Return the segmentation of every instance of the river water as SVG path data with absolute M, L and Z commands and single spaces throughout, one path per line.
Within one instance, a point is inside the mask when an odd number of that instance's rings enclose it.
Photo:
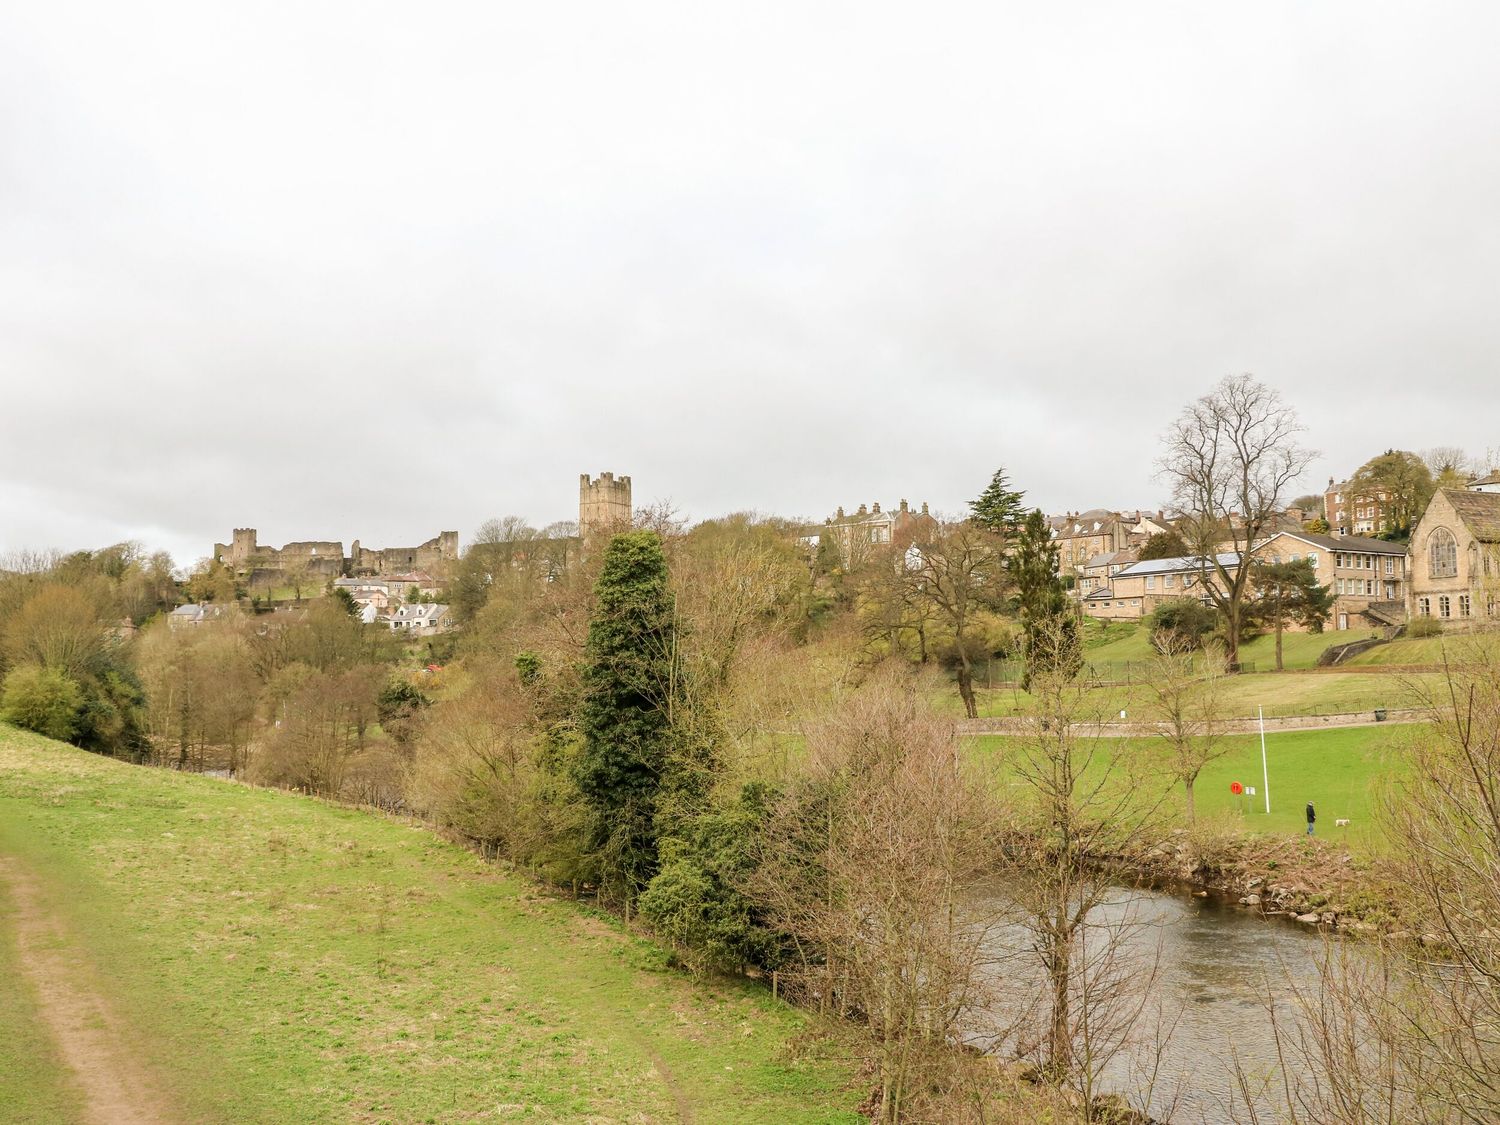
M 1103 1067 L 1101 1087 L 1147 1100 L 1152 1113 L 1177 1125 L 1243 1121 L 1243 1103 L 1235 1103 L 1234 1058 L 1250 1076 L 1265 1078 L 1277 1063 L 1269 1009 L 1274 1006 L 1278 1019 L 1292 1014 L 1294 986 L 1315 987 L 1325 939 L 1315 928 L 1279 918 L 1267 918 L 1235 904 L 1182 892 L 1119 888 L 1092 916 L 1095 948 L 1103 948 L 1106 927 L 1120 934 L 1115 974 L 1128 982 L 1122 1005 L 1142 1007 L 1133 1031 L 1134 1047 L 1122 1049 Z M 1023 997 L 1036 998 L 1043 984 L 1026 931 L 1015 925 L 998 928 L 991 940 L 998 1013 L 1015 1012 Z M 1269 1121 L 1277 1118 L 1274 1093 L 1255 1099 Z M 1171 1029 L 1157 1051 L 1158 1028 Z

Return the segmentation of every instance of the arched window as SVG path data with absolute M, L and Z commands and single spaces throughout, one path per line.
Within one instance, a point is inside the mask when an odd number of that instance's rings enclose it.
M 1457 557 L 1456 542 L 1451 532 L 1444 528 L 1438 528 L 1429 536 L 1429 577 L 1451 577 L 1457 575 Z

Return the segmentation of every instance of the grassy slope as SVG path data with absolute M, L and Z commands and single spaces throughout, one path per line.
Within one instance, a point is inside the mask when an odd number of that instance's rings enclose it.
M 1272 810 L 1269 816 L 1264 812 L 1260 743 L 1256 735 L 1229 738 L 1230 753 L 1204 768 L 1194 789 L 1199 822 L 1241 826 L 1251 831 L 1294 835 L 1305 831 L 1304 806 L 1309 799 L 1317 805 L 1319 834 L 1345 840 L 1354 848 L 1368 852 L 1381 847 L 1374 815 L 1381 785 L 1387 778 L 1401 774 L 1403 744 L 1421 729 L 1408 726 L 1374 727 L 1268 733 L 1266 744 Z M 1161 755 L 1163 744 L 1157 739 L 1103 740 L 1100 749 L 1106 754 Z M 975 740 L 980 752 L 994 757 L 1003 772 L 1005 755 L 1014 749 L 1018 740 L 1007 736 L 985 736 Z M 1254 802 L 1233 797 L 1228 785 L 1237 780 L 1258 790 Z M 1166 808 L 1175 816 L 1185 812 L 1179 783 L 1172 790 Z M 1348 829 L 1335 829 L 1334 820 L 1347 817 L 1353 822 Z M 1160 790 L 1142 791 L 1142 799 L 1154 800 Z
M 289 795 L 123 765 L 0 726 L 0 852 L 18 857 L 41 876 L 128 1019 L 145 1031 L 140 1045 L 197 1121 L 465 1121 L 529 1117 L 559 1120 L 673 1120 L 685 1110 L 701 1121 L 854 1121 L 858 1095 L 839 1066 L 791 1059 L 786 1043 L 803 1026 L 798 1014 L 745 984 L 699 985 L 661 968 L 662 951 L 623 932 L 614 921 L 550 899 L 423 829 Z M 32 1021 L 9 1005 L 0 1024 L 22 1074 L 54 1074 Z M 0 1105 L 31 1093 L 15 1067 L 0 1067 Z M 32 1103 L 45 1108 L 67 1099 L 39 1084 Z
M 1288 669 L 1315 667 L 1317 659 L 1326 648 L 1343 641 L 1360 639 L 1365 635 L 1354 631 L 1317 633 L 1287 633 L 1283 634 L 1283 664 Z M 1152 654 L 1148 628 L 1138 627 L 1130 635 L 1087 649 L 1085 657 L 1088 662 L 1099 664 L 1149 660 Z M 1258 636 L 1240 647 L 1240 660 L 1254 664 L 1259 671 L 1273 670 L 1275 666 L 1275 635 Z
M 1481 634 L 1472 638 L 1460 635 L 1398 640 L 1385 645 L 1377 646 L 1350 659 L 1347 663 L 1357 665 L 1442 665 L 1446 653 L 1449 659 L 1458 660 L 1472 655 L 1476 647 L 1482 652 L 1493 656 L 1500 647 L 1500 638 L 1493 634 Z

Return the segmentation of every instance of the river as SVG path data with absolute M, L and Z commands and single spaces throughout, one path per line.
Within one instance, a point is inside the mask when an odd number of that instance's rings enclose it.
M 1121 975 L 1131 981 L 1143 1010 L 1135 1025 L 1136 1049 L 1121 1050 L 1102 1070 L 1102 1088 L 1134 1095 L 1133 1102 L 1148 1088 L 1151 1113 L 1176 1125 L 1234 1122 L 1245 1116 L 1235 1108 L 1234 1056 L 1250 1075 L 1267 1076 L 1277 1062 L 1268 1004 L 1290 1013 L 1292 984 L 1314 987 L 1325 938 L 1313 928 L 1278 918 L 1266 918 L 1235 904 L 1182 892 L 1119 888 L 1090 918 L 1101 927 L 1118 927 Z M 990 940 L 998 1012 L 1014 1011 L 1023 997 L 1035 998 L 1043 987 L 1026 932 L 1016 925 L 999 928 Z M 1149 1047 L 1159 1023 L 1173 1026 L 1158 1059 Z M 1274 1100 L 1256 1100 L 1271 1121 L 1278 1117 Z

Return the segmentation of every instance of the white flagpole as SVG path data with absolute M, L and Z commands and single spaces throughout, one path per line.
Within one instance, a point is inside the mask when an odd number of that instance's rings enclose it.
M 1258 705 L 1259 720 L 1263 770 L 1263 785 L 1265 797 L 1265 811 L 1268 816 L 1270 812 L 1269 788 L 1263 708 Z

